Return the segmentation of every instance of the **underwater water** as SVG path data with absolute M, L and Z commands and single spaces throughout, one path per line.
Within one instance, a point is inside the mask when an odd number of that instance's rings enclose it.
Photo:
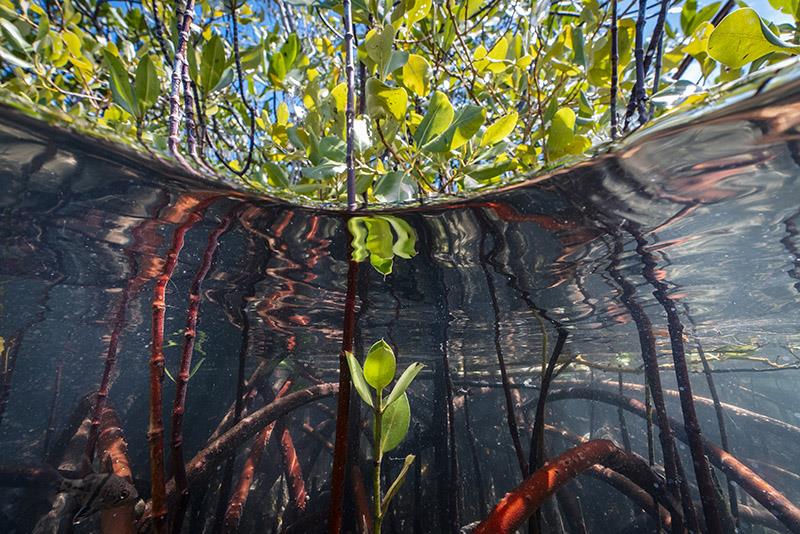
M 455 532 L 482 519 L 531 469 L 531 448 L 552 459 L 586 440 L 609 440 L 651 464 L 657 489 L 637 485 L 620 460 L 584 470 L 543 505 L 538 521 L 542 532 L 654 532 L 671 518 L 666 505 L 658 515 L 649 494 L 672 492 L 672 521 L 692 507 L 703 529 L 714 507 L 728 532 L 734 520 L 740 532 L 797 532 L 800 500 L 800 107 L 800 82 L 791 81 L 694 118 L 662 124 L 585 163 L 509 189 L 445 204 L 368 214 L 350 223 L 364 233 L 353 246 L 360 263 L 352 262 L 347 220 L 341 212 L 304 209 L 186 178 L 0 108 L 0 419 L 0 532 L 130 532 L 143 504 L 111 508 L 131 514 L 125 531 L 104 511 L 71 526 L 80 498 L 59 490 L 52 469 L 69 478 L 128 469 L 139 497 L 148 503 L 138 527 L 147 529 L 151 488 L 152 388 L 162 395 L 164 470 L 168 482 L 176 472 L 171 453 L 177 440 L 190 472 L 183 532 L 328 532 L 337 398 L 326 384 L 337 384 L 344 327 L 352 319 L 354 352 L 361 360 L 374 341 L 384 338 L 396 351 L 398 372 L 414 361 L 426 365 L 408 390 L 412 421 L 406 439 L 383 458 L 384 493 L 410 453 L 417 457 L 383 521 L 384 532 Z M 366 406 L 352 394 L 346 476 L 339 483 L 344 532 L 362 531 L 372 492 L 371 434 Z M 283 387 L 324 392 L 280 416 L 266 440 L 261 421 L 199 464 L 192 459 L 240 418 L 262 412 Z M 662 402 L 676 437 L 675 451 L 658 428 L 657 393 L 645 394 L 645 382 L 659 378 Z M 168 376 L 152 382 L 153 332 L 163 309 L 163 356 Z M 193 303 L 199 306 L 188 382 L 178 377 Z M 181 431 L 173 434 L 176 381 L 186 384 Z M 671 476 L 668 456 L 686 474 L 682 490 L 660 478 Z M 174 487 L 167 483 L 169 517 L 181 504 Z M 242 511 L 235 521 L 229 508 L 236 495 Z M 533 436 L 537 419 L 545 437 L 541 443 Z

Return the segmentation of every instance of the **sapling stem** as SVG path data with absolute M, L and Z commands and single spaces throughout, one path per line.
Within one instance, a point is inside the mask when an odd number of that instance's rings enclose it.
M 382 498 L 381 495 L 381 464 L 383 456 L 381 442 L 383 400 L 381 390 L 377 390 L 376 395 L 376 401 L 374 411 L 374 442 L 373 446 L 374 452 L 374 465 L 373 482 L 374 486 L 373 491 L 374 505 L 374 534 L 380 534 L 383 514 L 381 507 Z

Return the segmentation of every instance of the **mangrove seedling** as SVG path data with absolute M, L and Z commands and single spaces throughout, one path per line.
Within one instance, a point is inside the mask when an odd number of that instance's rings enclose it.
M 373 510 L 374 534 L 380 534 L 382 520 L 386 513 L 390 502 L 402 485 L 415 456 L 410 454 L 405 459 L 402 469 L 390 486 L 385 496 L 382 496 L 381 479 L 381 464 L 384 454 L 397 447 L 404 439 L 409 429 L 410 419 L 410 405 L 405 391 L 423 367 L 422 363 L 414 362 L 401 374 L 388 396 L 384 398 L 383 391 L 393 381 L 396 370 L 396 362 L 393 349 L 382 339 L 372 345 L 366 357 L 363 369 L 354 355 L 350 352 L 345 352 L 354 388 L 365 404 L 372 410 L 373 416 Z

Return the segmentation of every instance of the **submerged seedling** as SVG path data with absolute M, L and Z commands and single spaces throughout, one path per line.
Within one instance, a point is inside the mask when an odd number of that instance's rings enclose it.
M 414 362 L 401 374 L 388 396 L 384 398 L 383 391 L 393 381 L 396 370 L 396 362 L 393 349 L 382 339 L 372 345 L 366 357 L 363 369 L 354 355 L 350 352 L 345 352 L 354 387 L 363 401 L 373 412 L 373 457 L 374 463 L 373 484 L 374 534 L 380 534 L 382 520 L 387 511 L 391 500 L 401 487 L 410 468 L 415 459 L 414 454 L 406 456 L 402 469 L 389 488 L 385 496 L 381 496 L 381 483 L 380 472 L 383 455 L 397 447 L 408 433 L 410 422 L 410 407 L 406 391 L 411 383 L 424 366 L 420 363 Z

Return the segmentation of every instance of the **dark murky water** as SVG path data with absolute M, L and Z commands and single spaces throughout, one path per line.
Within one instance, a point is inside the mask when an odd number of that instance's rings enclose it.
M 384 337 L 398 352 L 398 369 L 418 360 L 427 366 L 409 392 L 413 420 L 408 438 L 384 460 L 387 486 L 409 452 L 418 458 L 385 521 L 385 532 L 447 532 L 480 519 L 522 478 L 507 415 L 510 401 L 524 458 L 529 450 L 543 363 L 553 352 L 559 333 L 566 336 L 546 410 L 545 450 L 552 457 L 575 445 L 554 429 L 589 438 L 608 438 L 648 459 L 647 423 L 637 414 L 625 411 L 623 428 L 613 397 L 621 377 L 625 396 L 645 402 L 641 333 L 653 334 L 669 416 L 683 422 L 673 361 L 676 344 L 684 348 L 703 437 L 719 445 L 720 434 L 698 350 L 703 349 L 721 402 L 730 452 L 791 501 L 800 501 L 800 411 L 797 381 L 800 376 L 800 143 L 800 88 L 794 82 L 685 126 L 664 127 L 630 142 L 615 154 L 531 185 L 465 202 L 392 214 L 414 229 L 416 254 L 412 259 L 394 258 L 393 273 L 386 277 L 362 262 L 356 280 L 356 353 L 360 355 L 376 340 Z M 141 497 L 149 498 L 148 426 L 153 294 L 175 235 L 187 230 L 174 273 L 166 285 L 165 357 L 167 371 L 177 377 L 192 281 L 205 258 L 212 263 L 202 286 L 194 363 L 202 362 L 189 381 L 183 435 L 186 460 L 202 449 L 240 392 L 249 392 L 244 413 L 257 411 L 289 377 L 297 390 L 317 382 L 336 382 L 346 303 L 349 237 L 343 217 L 234 195 L 149 171 L 146 166 L 32 126 L 5 110 L 0 128 L 0 331 L 4 344 L 0 386 L 0 532 L 68 531 L 69 506 L 48 520 L 55 492 L 30 473 L 49 464 L 74 477 L 86 473 L 84 455 L 95 394 L 103 382 L 119 425 L 103 417 L 98 448 L 102 457 L 114 425 L 124 434 L 131 470 Z M 239 532 L 324 532 L 330 496 L 335 397 L 302 406 L 281 420 L 256 469 Z M 596 475 L 579 477 L 544 507 L 545 532 L 578 532 L 573 496 L 578 499 L 588 532 L 650 532 L 656 528 L 640 506 Z M 216 532 L 252 445 L 249 439 L 192 486 L 185 532 Z M 737 486 L 742 532 L 766 532 L 764 524 L 783 529 L 757 500 Z M 167 475 L 173 473 L 169 458 L 174 381 L 163 379 Z M 366 427 L 357 457 L 369 494 L 372 476 Z M 353 530 L 358 508 L 350 479 L 345 492 L 345 529 Z M 695 501 L 698 497 L 689 447 L 677 446 Z M 289 474 L 286 439 L 290 435 L 300 470 Z M 96 517 L 74 528 L 76 532 L 100 531 Z M 653 462 L 663 464 L 656 427 Z M 241 381 L 258 370 L 254 391 Z M 664 310 L 675 306 L 671 333 Z M 301 483 L 307 500 L 297 503 Z M 608 394 L 591 401 L 592 390 Z M 94 471 L 109 469 L 96 460 Z

